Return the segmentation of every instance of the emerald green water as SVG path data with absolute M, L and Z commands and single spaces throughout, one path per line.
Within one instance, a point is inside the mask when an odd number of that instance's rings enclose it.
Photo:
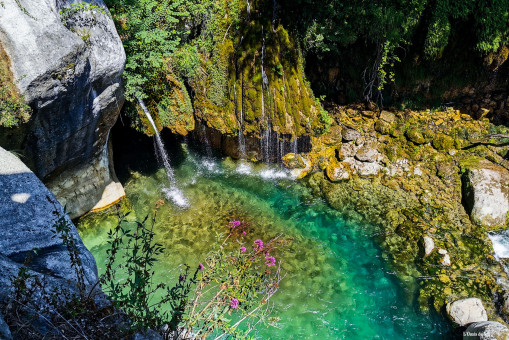
M 156 201 L 162 199 L 167 203 L 159 209 L 156 226 L 157 240 L 168 249 L 156 268 L 156 280 L 168 280 L 173 283 L 178 277 L 180 263 L 195 266 L 202 262 L 212 246 L 217 232 L 226 232 L 228 220 L 242 219 L 250 222 L 252 229 L 246 237 L 247 244 L 258 238 L 267 240 L 279 234 L 295 238 L 288 248 L 277 255 L 287 275 L 274 299 L 275 306 L 273 314 L 281 318 L 280 328 L 259 328 L 258 337 L 266 339 L 437 339 L 449 337 L 450 328 L 440 317 L 420 313 L 414 302 L 414 292 L 407 289 L 389 269 L 382 253 L 376 243 L 376 227 L 346 220 L 321 200 L 313 198 L 308 189 L 292 179 L 282 170 L 223 159 L 206 159 L 189 154 L 176 167 L 175 172 L 180 188 L 190 203 L 190 208 L 181 209 L 172 204 L 161 191 L 168 183 L 163 169 L 143 173 L 133 172 L 124 184 L 127 195 L 133 205 L 136 217 L 143 218 L 152 211 Z M 96 258 L 100 272 L 104 266 L 106 232 L 117 222 L 112 217 L 84 218 L 78 225 L 84 242 Z

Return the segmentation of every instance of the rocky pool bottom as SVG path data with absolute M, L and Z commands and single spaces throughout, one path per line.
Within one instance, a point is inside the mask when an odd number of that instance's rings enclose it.
M 249 222 L 251 227 L 244 241 L 248 246 L 256 239 L 268 240 L 279 234 L 293 240 L 286 249 L 279 251 L 277 257 L 287 275 L 274 299 L 273 316 L 280 317 L 279 328 L 258 328 L 258 335 L 263 338 L 278 339 L 335 339 L 339 338 L 358 339 L 431 339 L 450 338 L 453 332 L 450 323 L 432 310 L 428 313 L 422 313 L 417 302 L 417 290 L 407 283 L 401 281 L 378 244 L 380 228 L 344 215 L 313 196 L 310 188 L 292 179 L 287 170 L 217 158 L 202 158 L 185 151 L 183 156 L 174 165 L 177 181 L 190 206 L 185 209 L 178 208 L 165 195 L 163 189 L 169 185 L 164 169 L 157 169 L 146 162 L 140 167 L 140 159 L 124 160 L 123 183 L 134 213 L 130 217 L 141 219 L 152 212 L 155 202 L 162 199 L 166 202 L 159 210 L 155 229 L 157 241 L 165 246 L 166 252 L 157 264 L 155 281 L 177 282 L 182 263 L 198 267 L 212 247 L 217 233 L 227 232 L 229 220 L 237 219 Z M 96 258 L 100 273 L 104 270 L 107 232 L 116 225 L 116 217 L 105 214 L 97 214 L 82 218 L 78 225 L 83 241 Z M 130 175 L 124 170 L 131 169 Z

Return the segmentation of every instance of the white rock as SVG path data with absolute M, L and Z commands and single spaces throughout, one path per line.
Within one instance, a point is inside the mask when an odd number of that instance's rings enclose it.
M 443 264 L 441 265 L 450 266 L 451 264 L 450 256 L 449 254 L 445 254 L 441 262 Z
M 439 254 L 444 255 L 448 253 L 447 250 L 443 249 L 439 249 L 438 252 Z
M 426 257 L 430 255 L 433 250 L 435 246 L 434 241 L 431 237 L 427 236 L 424 236 L 423 238 L 425 254 Z
M 451 319 L 453 321 L 459 325 L 462 326 L 475 322 L 480 322 L 488 320 L 486 311 L 483 305 L 481 300 L 477 298 L 467 298 L 461 300 L 455 301 L 451 303 L 447 304 L 446 309 L 447 313 Z
M 463 178 L 464 182 L 463 192 L 465 201 L 471 217 L 473 221 L 486 227 L 504 226 L 506 223 L 506 218 L 509 211 L 509 171 L 502 167 L 494 164 L 486 160 L 483 160 L 468 168 Z

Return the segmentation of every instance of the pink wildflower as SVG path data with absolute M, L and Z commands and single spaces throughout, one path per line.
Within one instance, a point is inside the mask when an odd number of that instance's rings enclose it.
M 258 239 L 259 240 L 255 240 L 254 243 L 257 247 L 257 249 L 262 249 L 263 247 L 263 241 Z
M 276 261 L 277 260 L 273 257 L 271 256 L 267 256 L 265 257 L 266 261 L 267 262 L 265 262 L 268 267 L 273 266 L 275 265 Z
M 203 264 L 199 264 L 198 268 L 201 272 L 204 268 Z
M 243 231 L 242 234 L 244 236 L 247 234 L 246 231 Z
M 237 309 L 239 305 L 239 301 L 235 298 L 233 298 L 230 300 L 230 304 L 231 308 L 236 309 Z
M 235 221 L 230 221 L 230 227 L 233 228 L 237 227 L 241 225 L 241 222 L 237 220 L 233 220 Z
M 245 247 L 241 247 L 240 250 L 241 253 L 243 253 L 247 250 L 246 249 Z

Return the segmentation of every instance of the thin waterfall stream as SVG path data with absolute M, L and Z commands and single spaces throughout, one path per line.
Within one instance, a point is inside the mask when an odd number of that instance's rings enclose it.
M 164 145 L 154 121 L 147 108 L 143 100 L 139 99 L 139 103 L 144 112 L 151 124 L 154 129 L 155 150 L 158 158 L 162 163 L 165 169 L 170 184 L 171 185 L 167 188 L 162 189 L 168 199 L 172 200 L 177 206 L 182 207 L 188 207 L 189 203 L 185 196 L 183 195 L 182 191 L 178 188 L 173 169 L 170 164 L 169 158 Z

